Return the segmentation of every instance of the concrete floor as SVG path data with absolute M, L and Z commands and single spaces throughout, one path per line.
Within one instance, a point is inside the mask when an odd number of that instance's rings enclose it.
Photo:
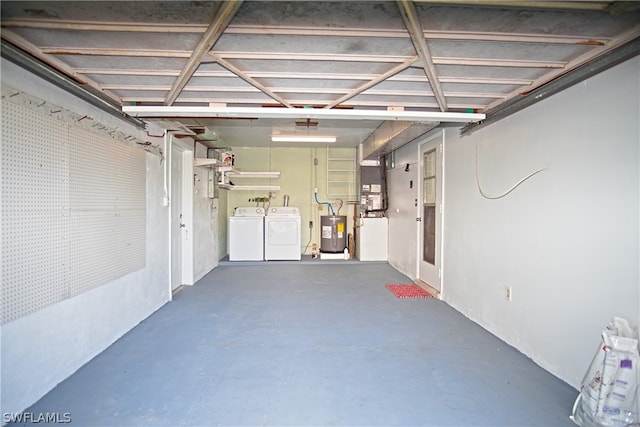
M 26 411 L 70 413 L 74 426 L 538 426 L 574 426 L 568 418 L 577 391 L 537 366 L 522 354 L 474 324 L 441 301 L 433 299 L 398 299 L 383 286 L 387 283 L 410 283 L 409 279 L 385 263 L 272 263 L 220 266 L 196 284 L 177 293 L 173 301 L 148 318 Z

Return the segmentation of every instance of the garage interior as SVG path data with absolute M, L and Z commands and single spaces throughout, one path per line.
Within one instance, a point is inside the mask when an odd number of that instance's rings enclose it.
M 567 417 L 605 325 L 615 315 L 640 324 L 640 7 L 634 2 L 581 2 L 404 1 L 2 2 L 2 414 L 74 410 L 77 423 L 151 425 L 314 425 L 571 425 Z M 260 207 L 268 214 L 281 207 L 297 207 L 295 253 L 300 258 L 234 261 L 232 222 L 237 207 Z M 86 393 L 92 382 L 103 384 L 106 401 L 132 380 L 143 396 L 83 409 L 67 400 Z M 393 283 L 416 283 L 434 298 L 398 300 L 383 286 Z M 485 383 L 496 393 L 485 395 L 511 402 L 501 414 L 472 400 Z M 326 251 L 325 220 L 343 215 L 340 244 Z M 468 364 L 477 354 L 488 375 L 447 365 L 439 347 Z M 196 387 L 201 374 L 202 394 L 184 396 L 170 384 L 178 371 Z M 131 365 L 158 375 L 156 383 L 142 383 L 123 374 Z M 397 359 L 414 366 L 418 381 L 406 368 L 391 369 Z M 548 397 L 527 402 L 531 388 Z M 455 390 L 464 405 L 446 405 Z M 158 365 L 142 368 L 159 350 Z M 379 176 L 374 184 L 364 178 L 371 169 Z M 142 398 L 157 391 L 155 407 Z M 288 402 L 300 395 L 297 410 Z M 146 345 L 135 356 L 136 341 Z

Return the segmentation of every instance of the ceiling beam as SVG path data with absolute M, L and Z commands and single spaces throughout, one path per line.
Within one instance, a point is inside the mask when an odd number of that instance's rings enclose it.
M 222 59 L 269 60 L 329 61 L 334 62 L 366 62 L 389 63 L 402 63 L 410 59 L 414 59 L 414 56 L 378 55 L 354 55 L 332 54 L 297 53 L 245 52 L 216 51 L 215 55 Z M 45 54 L 56 55 L 118 56 L 137 57 L 190 58 L 190 51 L 158 50 L 114 49 L 92 48 L 44 47 L 39 50 Z M 553 61 L 519 60 L 464 58 L 448 57 L 432 57 L 433 64 L 438 65 L 498 66 L 503 67 L 536 68 L 564 68 L 568 62 Z
M 466 123 L 475 122 L 484 119 L 485 115 L 480 113 L 435 112 L 423 111 L 399 111 L 377 110 L 335 109 L 286 108 L 278 107 L 269 108 L 249 107 L 213 107 L 173 106 L 126 106 L 122 107 L 123 112 L 135 117 L 148 118 L 160 117 L 171 118 L 185 117 L 196 118 L 299 118 L 349 120 L 376 120 L 409 121 L 421 122 L 432 121 Z
M 417 2 L 438 4 L 448 6 L 454 5 L 467 6 L 481 6 L 490 7 L 513 8 L 521 9 L 526 8 L 580 10 L 602 11 L 607 9 L 610 5 L 610 1 L 555 1 L 551 0 L 541 1 L 525 1 L 517 0 L 515 1 L 495 0 L 414 0 Z
M 135 23 L 125 24 L 113 22 L 58 20 L 37 18 L 15 18 L 2 21 L 2 28 L 30 28 L 60 30 L 112 32 L 155 33 L 190 33 L 201 34 L 207 30 L 207 26 L 198 24 L 173 24 Z M 423 30 L 423 38 L 430 39 L 468 41 L 482 41 L 557 44 L 600 45 L 609 41 L 609 37 L 595 36 L 580 36 L 556 34 L 546 34 L 508 33 L 468 31 Z M 327 37 L 408 38 L 409 36 L 405 30 L 362 28 L 330 28 L 283 26 L 229 25 L 224 34 L 250 35 L 322 36 Z
M 431 86 L 441 111 L 447 111 L 447 103 L 440 83 L 438 77 L 430 50 L 423 35 L 424 33 L 415 6 L 411 0 L 399 0 L 397 1 L 401 15 L 415 49 L 423 63 L 423 67 L 429 83 Z
M 73 20 L 38 18 L 12 18 L 2 21 L 2 27 L 32 28 L 81 31 L 122 32 L 140 32 L 163 33 L 203 33 L 207 30 L 207 25 L 193 24 L 138 23 L 133 22 L 127 23 L 108 21 Z
M 242 0 L 232 0 L 221 3 L 211 23 L 196 46 L 182 71 L 180 76 L 175 81 L 164 102 L 165 105 L 172 105 L 173 103 L 198 67 L 202 58 L 215 44 L 226 28 L 229 24 L 242 3 Z
M 336 88 L 277 87 L 269 89 L 273 92 L 296 94 L 333 94 L 344 95 L 348 99 L 352 98 L 352 91 L 348 89 Z M 257 88 L 250 86 L 198 86 L 188 85 L 183 90 L 184 93 L 188 92 L 209 93 L 242 93 L 263 92 Z M 146 85 L 116 84 L 106 84 L 102 85 L 103 89 L 111 90 L 132 91 L 169 91 L 170 85 Z M 371 89 L 365 94 L 372 95 L 402 97 L 433 97 L 433 93 L 425 93 L 424 91 L 412 90 L 381 90 Z M 446 97 L 475 98 L 504 98 L 508 95 L 502 93 L 475 92 L 445 92 Z M 293 105 L 289 108 L 296 108 Z M 326 106 L 322 108 L 332 108 Z
M 493 78 L 489 77 L 485 78 L 481 77 L 451 77 L 441 76 L 440 79 L 441 83 L 450 83 L 471 84 L 494 85 L 528 85 L 532 83 L 531 79 L 498 78 Z
M 243 80 L 286 107 L 293 108 L 291 104 L 283 98 L 252 77 L 247 74 L 242 70 L 213 52 L 209 52 L 209 54 L 217 63 Z
M 434 58 L 434 63 L 438 65 L 451 65 L 474 66 L 504 67 L 527 68 L 564 68 L 567 63 L 559 61 L 547 61 L 525 60 L 494 59 L 490 58 L 485 59 L 471 58 L 438 57 Z
M 324 108 L 333 108 L 367 90 L 406 69 L 419 59 L 418 57 L 408 59 L 402 63 L 393 67 L 384 73 L 360 86 L 349 93 L 325 106 Z
M 254 52 L 216 51 L 215 54 L 219 57 L 225 59 L 292 60 L 326 61 L 349 62 L 393 62 L 400 63 L 414 56 L 384 55 L 357 55 L 335 54 L 293 53 L 265 52 Z M 86 48 L 56 47 L 41 47 L 42 52 L 49 54 L 64 55 L 114 56 L 137 57 L 160 57 L 189 58 L 193 55 L 190 51 L 178 50 L 171 50 L 149 49 L 142 50 L 138 49 Z
M 214 103 L 223 103 L 231 106 L 236 105 L 261 105 L 268 101 L 269 98 L 246 98 L 248 97 L 236 98 L 226 95 L 223 97 L 183 97 L 177 99 L 174 105 L 190 105 L 199 104 L 205 106 Z M 373 101 L 359 100 L 357 104 L 351 104 L 347 101 L 341 105 L 347 109 L 368 108 L 370 107 L 376 109 L 394 107 L 400 107 L 424 110 L 437 111 L 439 107 L 435 101 L 431 102 L 425 101 L 421 102 L 415 101 L 385 101 L 383 106 L 380 102 Z M 480 104 L 473 98 L 466 98 L 468 102 L 462 103 L 449 103 L 450 110 L 461 111 L 484 111 L 485 103 Z M 138 105 L 151 104 L 157 105 L 162 103 L 165 97 L 142 97 L 138 95 L 136 96 L 122 96 L 123 103 L 137 103 Z M 318 99 L 296 99 L 296 106 L 313 105 L 318 103 Z M 334 111 L 337 109 L 330 109 L 329 111 Z
M 256 71 L 254 72 L 244 72 L 247 75 L 254 78 L 271 78 L 305 80 L 306 79 L 321 79 L 330 81 L 351 80 L 372 80 L 378 76 L 373 74 L 323 73 L 303 73 L 281 72 L 264 72 Z M 170 76 L 175 77 L 181 74 L 179 70 L 124 69 L 85 68 L 78 68 L 74 71 L 79 74 L 114 75 L 157 76 Z M 482 78 L 454 77 L 440 76 L 441 83 L 489 84 L 496 85 L 528 85 L 532 83 L 532 79 L 494 78 Z M 193 77 L 217 77 L 222 78 L 235 77 L 234 74 L 227 70 L 207 71 L 199 70 L 194 73 Z M 425 82 L 425 75 L 395 75 L 388 78 L 389 81 L 419 82 Z
M 180 75 L 180 70 L 141 69 L 126 69 L 108 68 L 110 69 L 102 68 L 76 68 L 75 72 L 79 74 L 113 75 L 124 75 L 147 76 L 167 76 L 176 77 Z M 196 73 L 193 75 L 197 75 L 197 71 Z
M 295 60 L 318 61 L 345 62 L 370 62 L 389 63 L 391 62 L 400 63 L 414 57 L 414 55 L 387 55 L 355 54 L 317 53 L 312 53 L 306 52 L 302 53 L 290 52 L 285 53 L 281 52 L 250 52 L 244 51 L 240 52 L 234 51 L 216 51 L 216 54 L 225 59 L 241 59 L 264 60 Z
M 357 55 L 335 54 L 293 53 L 257 52 L 245 52 L 217 51 L 216 54 L 225 59 L 277 60 L 325 61 L 338 62 L 368 62 L 391 63 L 401 63 L 409 59 L 413 58 L 413 56 L 379 55 Z M 459 65 L 482 66 L 499 66 L 533 68 L 563 68 L 567 62 L 554 61 L 518 60 L 466 58 L 447 57 L 433 57 L 432 60 L 435 65 Z
M 181 58 L 188 58 L 193 55 L 190 51 L 176 50 L 146 49 L 142 50 L 138 49 L 110 48 L 82 48 L 60 47 L 42 47 L 41 52 L 52 55 L 76 55 L 99 56 L 113 56 L 136 57 L 158 57 Z
M 468 31 L 422 30 L 423 38 L 430 39 L 470 41 L 489 41 L 557 44 L 598 44 L 608 42 L 608 37 L 596 36 L 591 37 L 556 34 L 546 34 L 508 33 Z M 383 38 L 405 38 L 410 37 L 405 30 L 357 28 L 329 28 L 307 27 L 234 25 L 228 27 L 226 34 L 259 35 L 317 36 L 345 38 L 350 37 Z

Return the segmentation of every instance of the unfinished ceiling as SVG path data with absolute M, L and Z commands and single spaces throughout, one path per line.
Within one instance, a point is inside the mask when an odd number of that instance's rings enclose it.
M 92 88 L 123 106 L 304 107 L 318 109 L 466 112 L 489 113 L 640 37 L 640 11 L 636 2 L 510 2 L 314 1 L 174 2 L 146 1 L 20 2 L 2 1 L 2 39 L 84 85 Z M 268 119 L 257 117 L 238 119 L 197 117 L 163 118 L 162 123 L 179 122 L 232 146 L 269 146 L 272 133 L 336 134 L 339 146 L 357 146 L 382 124 L 382 120 L 323 120 L 302 123 L 290 118 Z

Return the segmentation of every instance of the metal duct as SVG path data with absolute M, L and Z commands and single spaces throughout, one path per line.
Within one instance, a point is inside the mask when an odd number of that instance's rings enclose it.
M 438 122 L 427 122 L 385 121 L 371 134 L 367 138 L 362 144 L 362 160 L 375 160 L 381 157 L 385 154 L 389 153 L 406 144 L 436 127 L 441 124 Z

